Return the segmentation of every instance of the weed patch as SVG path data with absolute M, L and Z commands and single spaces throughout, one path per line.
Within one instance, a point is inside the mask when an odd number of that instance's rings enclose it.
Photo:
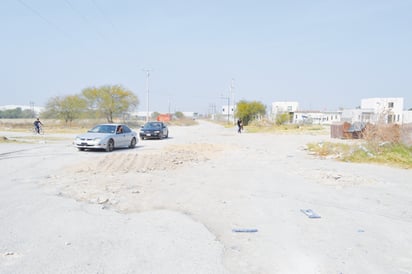
M 382 143 L 377 146 L 375 144 L 371 145 L 367 143 L 355 144 L 348 144 L 324 142 L 325 143 L 312 143 L 307 145 L 308 150 L 314 154 L 323 157 L 328 157 L 337 159 L 343 161 L 361 163 L 374 163 L 400 167 L 408 169 L 412 168 L 412 147 L 397 143 L 394 144 L 390 143 Z

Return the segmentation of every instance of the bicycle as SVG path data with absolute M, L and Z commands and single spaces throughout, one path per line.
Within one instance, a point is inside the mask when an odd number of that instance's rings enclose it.
M 32 130 L 33 134 L 38 135 L 36 134 L 43 135 L 44 133 L 44 131 L 42 126 L 40 124 L 38 130 L 36 126 L 33 126 Z

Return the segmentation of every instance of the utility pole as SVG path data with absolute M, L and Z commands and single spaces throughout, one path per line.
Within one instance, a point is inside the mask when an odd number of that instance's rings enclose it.
M 171 110 L 171 101 L 169 96 L 168 101 L 168 114 L 170 114 Z
M 29 102 L 30 106 L 30 109 L 32 114 L 32 118 L 34 118 L 36 113 L 35 112 L 34 106 L 35 106 L 34 102 L 32 101 Z
M 147 107 L 146 122 L 150 121 L 149 120 L 149 80 L 151 69 L 143 69 L 144 72 L 146 72 L 146 83 L 147 99 Z
M 227 101 L 227 110 L 226 108 L 227 114 L 227 122 L 229 125 L 230 121 L 230 98 L 229 94 L 228 96 L 221 95 L 221 99 L 226 99 Z
M 233 124 L 237 123 L 236 122 L 235 115 L 235 100 L 234 85 L 234 80 L 232 77 L 230 89 L 230 94 L 232 98 L 233 110 Z

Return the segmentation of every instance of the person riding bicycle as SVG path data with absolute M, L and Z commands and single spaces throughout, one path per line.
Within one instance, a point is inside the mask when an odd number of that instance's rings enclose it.
M 43 125 L 39 118 L 37 118 L 34 122 L 34 124 L 33 122 L 35 128 L 35 132 L 38 134 L 40 134 L 40 126 L 41 126 Z

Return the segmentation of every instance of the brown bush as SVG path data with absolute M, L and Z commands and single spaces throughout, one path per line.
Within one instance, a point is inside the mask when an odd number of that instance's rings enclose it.
M 401 143 L 401 127 L 396 124 L 378 124 L 374 125 L 372 124 L 368 124 L 363 132 L 363 138 L 367 141 L 368 145 L 378 150 L 381 145 L 387 143 L 393 144 L 397 144 Z
M 411 146 L 412 146 L 412 123 L 408 123 L 410 124 L 403 124 L 401 128 L 401 142 L 406 145 Z

